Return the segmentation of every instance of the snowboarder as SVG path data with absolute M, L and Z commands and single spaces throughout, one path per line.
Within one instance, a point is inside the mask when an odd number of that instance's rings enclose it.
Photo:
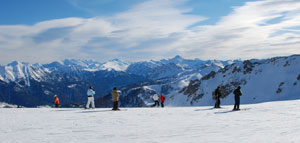
M 58 97 L 56 96 L 58 95 L 54 95 L 54 100 L 55 108 L 59 108 L 59 106 L 60 102 Z
M 90 104 L 92 104 L 92 109 L 95 109 L 95 105 L 94 100 L 95 91 L 93 87 L 94 86 L 90 86 L 87 92 L 88 98 L 87 104 L 86 105 L 86 109 L 89 109 L 90 108 Z
M 163 94 L 160 95 L 161 107 L 164 107 L 165 98 Z
M 151 106 L 154 107 L 156 106 L 159 107 L 159 98 L 157 94 L 154 94 L 153 99 L 155 103 L 155 104 Z
M 241 89 L 240 91 L 241 87 L 239 86 L 238 85 L 237 89 L 234 90 L 233 93 L 235 96 L 235 104 L 233 110 L 241 110 L 239 109 L 240 101 L 240 97 L 242 94 Z
M 221 95 L 220 90 L 220 86 L 218 86 L 216 90 L 215 89 L 214 93 L 216 100 L 216 102 L 214 108 L 221 108 L 220 105 L 220 99 Z
M 118 103 L 120 94 L 119 93 L 116 87 L 114 87 L 111 93 L 112 94 L 113 108 L 112 110 L 117 111 L 115 110 L 120 110 L 118 107 Z

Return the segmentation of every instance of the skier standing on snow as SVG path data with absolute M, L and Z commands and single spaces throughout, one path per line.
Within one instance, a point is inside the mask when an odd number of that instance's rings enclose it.
M 155 104 L 151 106 L 154 107 L 156 106 L 159 107 L 159 98 L 157 94 L 154 94 L 153 99 L 155 103 Z
M 55 96 L 54 94 L 54 100 L 55 108 L 59 108 L 59 103 L 60 105 L 59 99 L 56 94 Z
M 221 95 L 220 90 L 220 86 L 218 86 L 216 90 L 215 89 L 214 93 L 216 100 L 216 102 L 214 108 L 221 108 L 220 105 L 220 99 Z
M 240 91 L 241 87 L 239 86 L 238 85 L 237 89 L 234 90 L 233 93 L 235 96 L 235 103 L 233 111 L 234 110 L 241 110 L 239 109 L 240 101 L 240 97 L 242 94 L 241 89 Z
M 165 98 L 163 94 L 160 95 L 161 107 L 164 107 Z
M 88 98 L 88 100 L 86 105 L 86 109 L 89 109 L 90 108 L 90 104 L 92 104 L 92 109 L 95 109 L 94 97 L 95 93 L 94 88 L 91 86 L 90 86 L 87 92 Z
M 116 87 L 115 86 L 111 93 L 112 94 L 113 108 L 112 110 L 117 111 L 115 110 L 120 110 L 118 107 L 118 103 L 120 94 L 119 93 Z

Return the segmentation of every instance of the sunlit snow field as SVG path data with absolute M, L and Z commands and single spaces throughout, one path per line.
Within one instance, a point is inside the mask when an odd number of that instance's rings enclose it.
M 138 108 L 128 108 L 121 111 L 112 111 L 107 108 L 99 108 L 92 110 L 87 110 L 76 108 L 62 108 L 58 109 L 52 108 L 0 108 L 0 141 L 4 143 L 166 143 L 210 143 L 208 142 L 224 143 L 300 143 L 300 100 L 291 101 L 271 102 L 259 104 L 241 105 L 241 109 L 248 109 L 240 111 L 231 111 L 234 106 L 224 106 L 220 109 L 213 109 L 210 107 L 194 107 Z

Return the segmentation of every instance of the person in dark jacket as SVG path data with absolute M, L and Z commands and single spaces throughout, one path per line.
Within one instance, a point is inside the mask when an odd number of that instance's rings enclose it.
M 113 108 L 112 110 L 116 111 L 121 109 L 118 108 L 118 106 L 119 98 L 120 94 L 115 86 L 111 93 L 112 94 Z
M 216 101 L 214 108 L 221 108 L 220 105 L 220 96 L 221 98 L 220 86 L 218 86 L 216 90 L 214 92 L 215 97 Z
M 163 94 L 160 95 L 161 107 L 164 107 L 165 98 Z
M 241 89 L 240 91 L 241 87 L 239 86 L 238 85 L 237 89 L 234 90 L 233 93 L 235 96 L 235 104 L 233 110 L 241 110 L 239 109 L 240 103 L 240 97 L 242 94 Z

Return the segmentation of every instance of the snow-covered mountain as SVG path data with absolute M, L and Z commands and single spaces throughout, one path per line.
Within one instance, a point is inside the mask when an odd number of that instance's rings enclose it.
M 53 95 L 57 94 L 61 99 L 63 104 L 81 103 L 86 101 L 86 90 L 89 86 L 93 85 L 97 91 L 96 97 L 102 96 L 108 92 L 112 86 L 125 86 L 128 84 L 133 84 L 137 82 L 141 82 L 145 78 L 140 78 L 136 76 L 125 73 L 118 70 L 124 70 L 126 67 L 126 63 L 119 60 L 114 60 L 103 63 L 87 60 L 66 60 L 62 61 L 58 61 L 47 64 L 32 64 L 19 62 L 15 61 L 5 66 L 0 66 L 0 101 L 26 106 L 52 105 Z M 111 63 L 116 63 L 115 65 Z
M 121 71 L 126 71 L 126 70 L 130 64 L 131 63 L 127 62 L 117 59 L 112 59 L 114 60 L 111 60 L 102 64 L 100 70 L 105 70 L 112 71 L 110 70 Z
M 135 95 L 136 97 L 144 102 L 144 106 L 153 104 L 152 97 L 155 93 L 159 94 L 164 93 L 167 99 L 165 104 L 168 106 L 185 106 L 214 105 L 213 92 L 218 86 L 221 86 L 222 97 L 221 104 L 233 104 L 234 100 L 232 92 L 237 86 L 241 86 L 243 94 L 241 98 L 241 103 L 257 103 L 270 101 L 289 100 L 300 99 L 300 65 L 300 54 L 287 57 L 278 57 L 262 60 L 248 60 L 241 62 L 236 62 L 218 70 L 213 70 L 204 76 L 198 73 L 189 74 L 176 80 L 170 82 L 160 83 L 151 83 L 130 89 L 124 90 L 124 96 L 131 96 Z
M 129 65 L 130 64 L 129 62 L 125 62 L 117 59 L 115 59 L 102 63 L 96 61 L 90 60 L 83 60 L 67 59 L 63 61 L 58 61 L 43 65 L 42 67 L 46 69 L 49 69 L 49 71 L 62 71 L 66 72 L 83 71 L 88 71 L 92 72 L 101 70 L 105 70 L 112 71 L 110 70 L 121 71 L 125 71 Z
M 214 65 L 222 68 L 227 65 L 231 64 L 235 62 L 240 62 L 237 60 L 233 60 L 235 61 L 229 60 L 225 61 L 215 60 L 208 60 L 206 61 L 198 59 L 197 58 L 192 60 L 190 59 L 185 59 L 178 55 L 173 58 L 169 59 L 166 60 L 166 59 L 161 60 L 162 63 L 174 63 L 183 67 L 186 69 L 191 69 L 196 70 L 203 67 L 204 66 L 209 66 Z
M 97 91 L 96 97 L 100 97 L 108 93 L 113 87 L 124 88 L 133 87 L 140 84 L 153 82 L 158 83 L 163 83 L 175 81 L 182 78 L 187 79 L 187 77 L 191 76 L 199 78 L 207 72 L 219 69 L 226 65 L 215 62 L 210 62 L 214 64 L 208 64 L 202 61 L 198 60 L 195 62 L 176 56 L 175 58 L 156 61 L 149 61 L 133 63 L 123 61 L 116 59 L 102 63 L 90 60 L 81 60 L 67 59 L 63 61 L 57 61 L 47 64 L 32 64 L 15 61 L 5 66 L 0 66 L 0 101 L 4 101 L 9 103 L 20 104 L 26 106 L 42 105 L 46 103 L 52 104 L 52 96 L 55 94 L 59 94 L 64 100 L 66 104 L 74 102 L 84 102 L 86 89 L 88 86 L 93 85 Z M 39 100 L 48 100 L 44 102 Z
M 146 77 L 151 80 L 144 82 L 132 87 L 133 86 L 128 86 L 122 89 L 122 95 L 120 99 L 121 106 L 130 107 L 138 107 L 147 106 L 153 103 L 152 96 L 155 94 L 159 94 L 161 93 L 166 94 L 175 93 L 187 86 L 191 80 L 200 79 L 207 74 L 213 71 L 216 72 L 224 67 L 233 63 L 233 61 L 218 61 L 214 60 L 210 61 L 202 61 L 197 59 L 193 60 L 182 59 L 179 55 L 173 58 L 166 60 L 166 59 L 158 61 L 152 61 L 140 62 L 132 64 L 128 67 L 127 72 Z M 111 99 L 109 94 L 103 97 L 102 97 L 96 101 L 96 104 L 101 107 L 106 107 L 110 106 Z M 239 63 L 242 61 L 234 61 Z
M 232 63 L 232 61 L 202 61 L 197 59 L 193 60 L 182 59 L 179 55 L 171 59 L 166 59 L 159 61 L 150 61 L 131 63 L 116 59 L 111 60 L 107 62 L 102 63 L 90 60 L 83 60 L 67 59 L 63 61 L 57 61 L 47 64 L 32 64 L 21 62 L 15 61 L 5 66 L 0 66 L 0 80 L 7 82 L 17 82 L 21 80 L 25 81 L 26 85 L 30 85 L 29 79 L 33 79 L 39 81 L 43 80 L 47 80 L 47 75 L 56 72 L 79 76 L 84 73 L 88 72 L 107 71 L 107 72 L 114 71 L 125 72 L 131 74 L 138 75 L 154 80 L 163 78 L 167 78 L 177 76 L 181 76 L 178 74 L 181 74 L 192 71 L 192 72 L 199 71 L 204 75 L 209 72 L 213 70 L 217 70 L 227 65 Z
M 228 66 L 222 69 L 217 72 L 212 72 L 206 76 L 199 80 L 195 80 L 190 82 L 189 86 L 181 90 L 181 94 L 185 97 L 186 102 L 181 104 L 196 105 L 210 105 L 214 102 L 212 99 L 212 93 L 217 86 L 221 86 L 223 97 L 224 99 L 221 101 L 225 104 L 233 104 L 233 96 L 232 92 L 236 87 L 240 85 L 242 87 L 243 95 L 241 99 L 241 103 L 256 103 L 270 101 L 298 99 L 300 98 L 300 90 L 299 86 L 300 82 L 300 65 L 299 67 L 300 60 L 300 56 L 298 55 L 288 57 L 277 57 L 265 60 L 247 60 L 242 63 L 236 63 Z M 173 96 L 175 101 L 177 99 Z M 170 99 L 170 104 L 172 102 Z
M 45 80 L 45 76 L 48 74 L 55 72 L 65 73 L 70 74 L 77 74 L 79 75 L 84 72 L 93 72 L 103 70 L 112 71 L 110 70 L 120 71 L 124 71 L 128 68 L 129 63 L 121 61 L 116 59 L 103 63 L 98 62 L 90 60 L 75 60 L 73 59 L 69 60 L 67 59 L 63 61 L 57 61 L 47 64 L 39 65 L 41 64 L 32 64 L 21 62 L 15 61 L 5 66 L 0 66 L 0 80 L 7 82 L 17 82 L 23 79 L 26 83 L 26 85 L 30 86 L 29 79 L 33 79 L 38 81 Z
M 140 62 L 134 63 L 130 65 L 129 66 L 126 71 L 133 74 L 139 75 L 150 78 L 151 80 L 155 80 L 160 79 L 173 77 L 171 78 L 177 78 L 183 76 L 187 74 L 199 73 L 203 75 L 205 75 L 212 71 L 215 71 L 226 66 L 235 62 L 241 62 L 239 61 L 225 61 L 211 60 L 205 61 L 197 59 L 192 60 L 188 59 L 185 59 L 177 55 L 173 58 L 169 59 L 164 59 L 159 61 L 155 61 L 151 60 L 151 61 Z
M 75 72 L 73 71 L 96 71 L 100 69 L 102 64 L 98 62 L 90 60 L 81 60 L 67 59 L 63 61 L 57 61 L 47 64 L 42 65 L 43 68 L 46 69 L 47 69 L 52 72 L 55 71 L 71 72 L 71 71 Z
M 27 85 L 30 86 L 30 79 L 35 79 L 33 80 L 39 81 L 44 80 L 44 78 L 48 73 L 48 71 L 47 70 L 43 70 L 37 65 L 32 65 L 27 63 L 23 63 L 16 61 L 15 61 L 5 66 L 0 66 L 0 80 L 7 82 L 15 81 L 14 82 L 24 81 L 26 86 Z
M 299 98 L 299 84 L 300 79 L 299 64 L 300 60 L 299 55 L 295 55 L 287 57 L 278 57 L 269 59 L 261 60 L 231 61 L 221 61 L 213 60 L 205 61 L 197 59 L 191 60 L 183 58 L 179 56 L 169 59 L 165 59 L 158 61 L 148 61 L 131 63 L 115 59 L 104 63 L 88 60 L 67 60 L 54 62 L 47 64 L 33 64 L 18 62 L 13 62 L 5 66 L 0 66 L 0 101 L 27 106 L 52 105 L 53 94 L 57 94 L 61 97 L 65 104 L 84 103 L 86 99 L 86 89 L 93 84 L 96 90 L 97 106 L 103 107 L 110 106 L 110 91 L 114 86 L 122 90 L 122 96 L 120 100 L 121 105 L 129 107 L 147 106 L 153 103 L 152 99 L 152 95 L 161 93 L 165 94 L 167 98 L 166 105 L 171 106 L 184 106 L 211 105 L 215 102 L 212 98 L 212 93 L 217 86 L 221 86 L 224 97 L 221 104 L 229 104 L 233 103 L 233 97 L 231 93 L 234 88 L 241 84 L 244 94 L 241 100 L 244 103 L 254 103 L 268 101 L 294 99 Z

